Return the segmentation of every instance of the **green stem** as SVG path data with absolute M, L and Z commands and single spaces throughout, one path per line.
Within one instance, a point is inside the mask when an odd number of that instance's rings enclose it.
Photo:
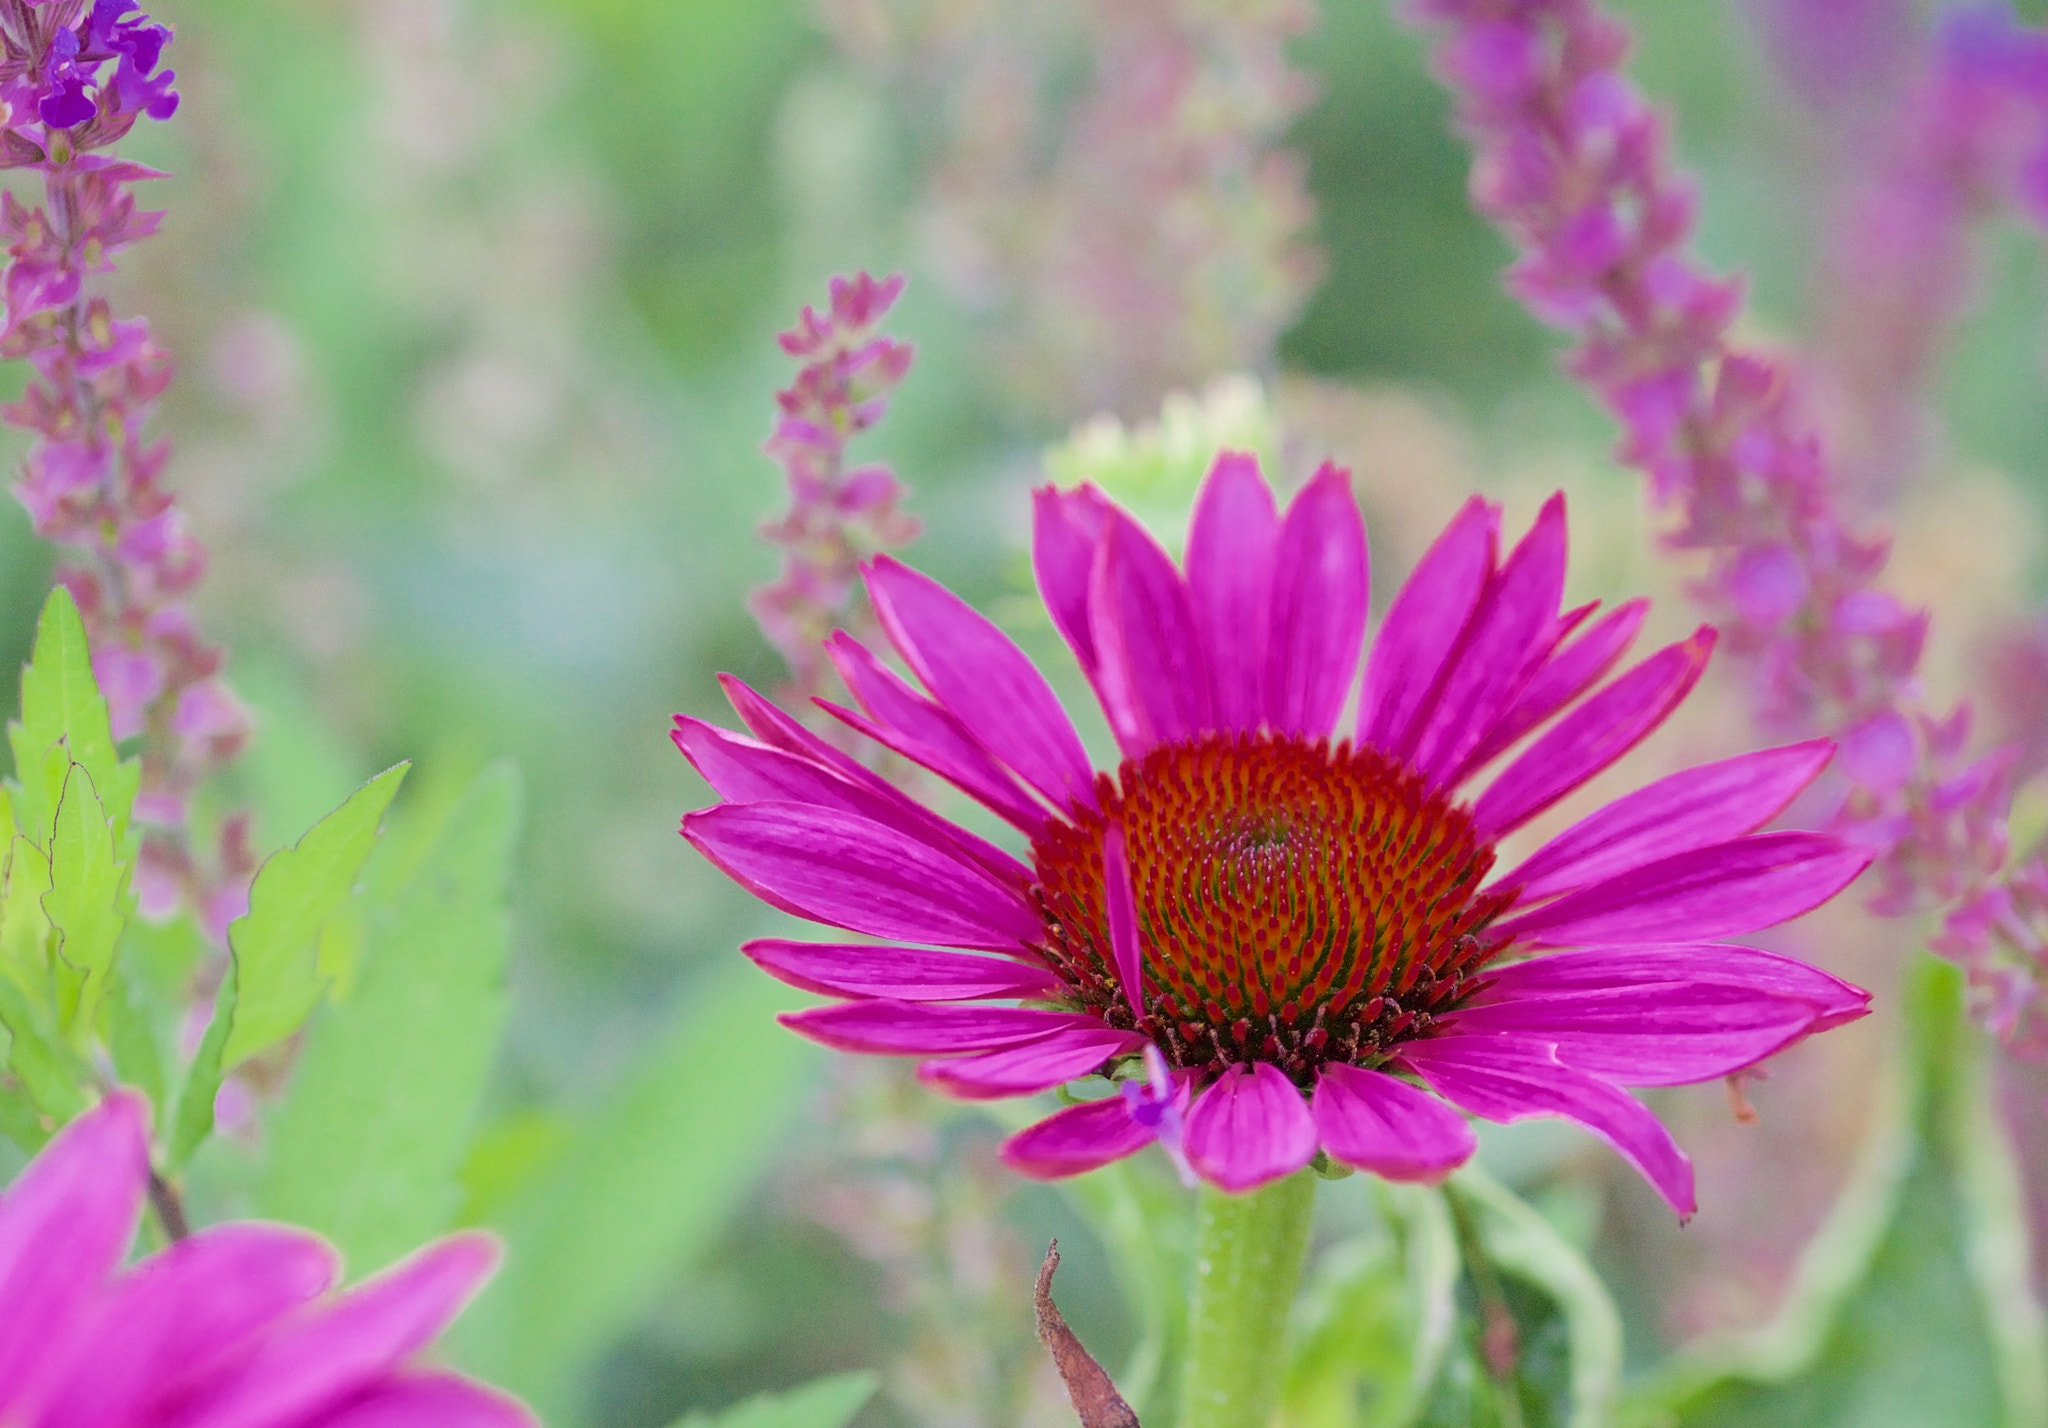
M 1200 1193 L 1192 1299 L 1182 1390 L 1180 1428 L 1267 1428 L 1278 1400 L 1284 1368 L 1283 1338 L 1305 1261 L 1317 1176 L 1304 1170 L 1247 1195 L 1229 1195 L 1204 1185 Z

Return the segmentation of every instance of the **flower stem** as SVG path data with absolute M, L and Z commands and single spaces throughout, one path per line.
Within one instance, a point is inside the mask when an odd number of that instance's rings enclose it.
M 1305 1170 L 1246 1195 L 1230 1195 L 1204 1185 L 1200 1193 L 1187 1352 L 1182 1388 L 1180 1428 L 1267 1428 L 1279 1396 L 1284 1367 L 1281 1351 L 1288 1317 L 1305 1262 L 1317 1176 Z

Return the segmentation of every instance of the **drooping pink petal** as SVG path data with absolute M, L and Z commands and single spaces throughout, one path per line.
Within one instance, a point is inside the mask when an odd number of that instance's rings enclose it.
M 919 1080 L 963 1099 L 995 1099 L 1037 1094 L 1099 1070 L 1110 1058 L 1139 1051 L 1147 1040 L 1136 1032 L 1121 1032 L 1099 1025 L 1062 1030 L 1021 1045 L 949 1059 L 924 1062 L 918 1069 Z
M 1434 1183 L 1465 1162 L 1477 1149 L 1476 1137 L 1464 1116 L 1443 1101 L 1384 1072 L 1335 1063 L 1324 1068 L 1313 1095 L 1312 1110 L 1323 1148 L 1334 1159 L 1393 1181 Z
M 1273 497 L 1252 455 L 1226 451 L 1217 457 L 1198 495 L 1191 522 L 1185 565 L 1193 618 L 1209 660 L 1215 687 L 1217 727 L 1227 730 L 1254 730 L 1264 716 L 1263 680 L 1271 615 L 1275 552 L 1280 524 Z
M 1476 1036 L 1450 1035 L 1402 1044 L 1399 1060 L 1447 1099 L 1486 1119 L 1506 1123 L 1539 1116 L 1558 1116 L 1573 1121 L 1602 1137 L 1637 1168 L 1681 1218 L 1690 1218 L 1696 1208 L 1691 1162 L 1652 1113 L 1620 1087 L 1562 1064 L 1552 1047 L 1542 1042 L 1500 1035 Z
M 238 1371 L 185 1406 L 177 1421 L 181 1428 L 265 1428 L 319 1421 L 317 1415 L 346 1405 L 429 1345 L 492 1274 L 501 1255 L 494 1238 L 467 1232 L 443 1240 L 272 1334 Z
M 1820 773 L 1832 755 L 1832 742 L 1822 739 L 1737 756 L 1670 775 L 1621 798 L 1565 830 L 1500 879 L 1502 885 L 1520 886 L 1523 900 L 1539 899 L 1593 883 L 1658 859 L 1746 834 L 1773 818 Z
M 1458 1011 L 1451 1020 L 1455 1031 L 1465 1034 L 1507 1033 L 1554 1044 L 1564 1063 L 1624 1086 L 1670 1086 L 1715 1079 L 1771 1056 L 1809 1033 L 1817 1017 L 1810 1003 L 1725 983 L 1697 981 L 1584 992 L 1574 997 L 1521 999 L 1505 996 Z
M 936 581 L 885 555 L 867 566 L 868 586 L 875 611 L 894 644 L 929 691 L 985 748 L 1058 807 L 1092 806 L 1093 772 L 1080 739 L 1048 682 L 1018 647 L 990 621 Z
M 1125 753 L 1134 758 L 1161 743 L 1185 740 L 1215 727 L 1213 680 L 1191 610 L 1187 587 L 1169 557 L 1145 531 L 1121 511 L 1113 511 L 1098 551 L 1090 591 L 1090 611 L 1104 709 Z
M 1391 603 L 1367 659 L 1358 720 L 1359 741 L 1403 756 L 1412 748 L 1417 719 L 1487 587 L 1495 567 L 1500 514 L 1499 507 L 1476 496 L 1468 502 L 1423 557 Z
M 1121 826 L 1111 825 L 1104 830 L 1102 845 L 1105 873 L 1104 890 L 1111 936 L 1113 959 L 1128 1002 L 1135 1016 L 1144 1018 L 1143 948 L 1138 928 L 1135 898 Z
M 1270 632 L 1264 680 L 1266 721 L 1277 731 L 1319 738 L 1333 733 L 1356 669 L 1367 616 L 1368 558 L 1366 534 L 1346 470 L 1326 463 L 1292 502 L 1281 530 L 1273 567 Z
M 958 1055 L 1017 1046 L 1057 1032 L 1102 1029 L 1102 1022 L 1091 1016 L 1027 1008 L 929 1004 L 877 999 L 833 1004 L 779 1015 L 782 1024 L 833 1049 L 874 1054 L 901 1055 Z
M 1632 644 L 1649 609 L 1649 601 L 1640 599 L 1628 601 L 1595 624 L 1585 635 L 1546 659 L 1452 779 L 1454 785 L 1486 765 L 1602 679 Z
M 866 818 L 803 804 L 770 802 L 742 805 L 722 805 L 692 813 L 683 820 L 683 834 L 717 866 L 766 901 L 796 915 L 883 939 L 992 950 L 1013 950 L 1040 935 L 1040 922 L 1020 895 L 947 852 Z
M 538 1420 L 516 1400 L 454 1375 L 439 1373 L 416 1373 L 391 1378 L 329 1417 L 322 1418 L 317 1428 L 539 1428 Z
M 874 944 L 825 944 L 760 938 L 742 945 L 742 952 L 771 975 L 792 986 L 820 994 L 860 999 L 879 998 L 906 1001 L 951 1001 L 1044 997 L 1056 994 L 1065 984 L 1047 969 L 1016 960 Z
M 1032 838 L 1045 828 L 1045 814 L 1002 765 L 943 707 L 917 693 L 856 640 L 842 631 L 828 638 L 825 648 L 839 674 L 872 718 L 865 721 L 821 699 L 819 705 L 868 736 L 943 777 Z
M 0 1411 L 13 1404 L 52 1353 L 68 1339 L 109 1275 L 120 1265 L 134 1233 L 150 1177 L 147 1103 L 134 1093 L 116 1092 L 58 1133 L 0 1198 Z
M 281 1225 L 229 1224 L 203 1230 L 149 1257 L 124 1276 L 86 1319 L 82 1335 L 45 1367 L 46 1396 L 40 1413 L 30 1406 L 26 1420 L 45 1428 L 97 1428 L 140 1421 L 151 1406 L 174 1402 L 246 1346 L 249 1336 L 265 1330 L 330 1289 L 339 1276 L 340 1264 L 332 1248 L 312 1233 Z
M 1473 805 L 1474 826 L 1484 837 L 1497 838 L 1523 824 L 1612 764 L 1654 731 L 1690 692 L 1707 665 L 1716 638 L 1712 627 L 1702 627 L 1690 638 L 1648 657 L 1575 709 L 1506 768 Z
M 824 765 L 851 781 L 877 791 L 892 788 L 886 781 L 841 750 L 833 747 L 734 675 L 719 674 L 719 681 L 738 717 L 754 737 L 775 748 Z
M 1065 1108 L 1006 1139 L 998 1153 L 1005 1164 L 1022 1174 L 1041 1179 L 1056 1179 L 1081 1174 L 1137 1153 L 1155 1138 L 1155 1131 L 1137 1121 L 1124 1097 L 1113 1095 L 1104 1099 Z
M 1090 586 L 1098 545 L 1103 536 L 1111 502 L 1091 485 L 1066 493 L 1048 485 L 1033 491 L 1033 564 L 1038 587 L 1052 619 L 1092 682 L 1099 668 L 1089 613 Z
M 1474 998 L 1476 1005 L 1508 1000 L 1569 999 L 1618 988 L 1667 986 L 1698 981 L 1724 983 L 1805 1002 L 1815 1012 L 1814 1032 L 1859 1019 L 1869 1011 L 1870 993 L 1809 964 L 1777 953 L 1723 943 L 1678 943 L 1598 948 L 1546 954 L 1487 970 L 1488 986 Z
M 1234 1066 L 1198 1095 L 1186 1119 L 1185 1148 L 1189 1162 L 1204 1179 L 1231 1193 L 1243 1193 L 1304 1168 L 1315 1155 L 1318 1147 L 1316 1123 L 1298 1088 L 1277 1067 L 1261 1062 Z
M 1754 834 L 1682 853 L 1631 870 L 1496 925 L 1494 932 L 1535 947 L 1703 940 L 1745 934 L 1797 917 L 1842 891 L 1870 862 L 1872 854 L 1831 835 L 1806 832 Z
M 992 843 L 936 815 L 891 786 L 878 789 L 845 778 L 825 766 L 687 716 L 676 716 L 671 738 L 720 797 L 732 803 L 790 802 L 837 810 L 879 823 L 938 849 L 954 853 L 994 877 L 1023 889 L 1034 881 L 1032 870 Z
M 1562 596 L 1567 550 L 1566 518 L 1562 496 L 1553 496 L 1489 585 L 1453 655 L 1433 699 L 1425 706 L 1412 760 L 1435 788 L 1445 786 L 1506 708 L 1528 666 L 1530 656 L 1557 616 Z

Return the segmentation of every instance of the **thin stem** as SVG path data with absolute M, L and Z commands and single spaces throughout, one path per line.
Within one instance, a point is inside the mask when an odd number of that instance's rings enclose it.
M 191 1233 L 189 1222 L 178 1190 L 160 1174 L 152 1170 L 149 1186 L 149 1200 L 167 1239 L 174 1243 L 186 1239 Z
M 1283 1338 L 1306 1258 L 1317 1176 L 1304 1170 L 1247 1195 L 1229 1195 L 1204 1185 L 1200 1195 L 1187 1354 L 1182 1387 L 1180 1428 L 1267 1428 L 1278 1400 L 1284 1369 Z

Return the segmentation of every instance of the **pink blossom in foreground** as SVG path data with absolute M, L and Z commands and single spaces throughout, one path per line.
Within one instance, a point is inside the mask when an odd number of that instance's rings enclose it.
M 805 307 L 797 327 L 780 335 L 782 349 L 805 363 L 792 385 L 776 394 L 781 414 L 765 449 L 785 470 L 792 502 L 788 512 L 762 530 L 784 553 L 781 577 L 756 591 L 749 604 L 766 635 L 785 656 L 800 698 L 821 693 L 825 668 L 820 641 L 853 614 L 860 560 L 915 539 L 919 523 L 897 510 L 904 488 L 886 466 L 847 467 L 849 439 L 875 425 L 886 411 L 889 395 L 909 371 L 914 349 L 878 330 L 905 285 L 900 274 L 878 281 L 865 273 L 831 280 L 828 312 Z
M 1602 399 L 1624 429 L 1620 452 L 1680 516 L 1675 543 L 1713 553 L 1704 593 L 1733 649 L 1751 662 L 1758 707 L 1767 726 L 1835 735 L 1850 790 L 1842 814 L 1843 831 L 1881 856 L 1878 907 L 1892 913 L 1928 904 L 1966 909 L 1996 896 L 2007 860 L 2005 756 L 1970 757 L 1967 710 L 1943 717 L 1921 707 L 1916 676 L 1929 622 L 1879 585 L 1888 545 L 1850 529 L 1818 441 L 1794 397 L 1789 366 L 1774 356 L 1733 347 L 1727 335 L 1742 302 L 1738 285 L 1709 275 L 1685 250 L 1694 232 L 1695 194 L 1673 169 L 1664 122 L 1619 72 L 1630 42 L 1626 28 L 1589 0 L 1417 0 L 1416 14 L 1442 27 L 1436 66 L 1457 97 L 1459 123 L 1475 146 L 1472 199 L 1521 250 L 1507 285 L 1535 314 L 1577 337 L 1568 369 Z M 2010 1036 L 2037 999 L 2044 965 L 2040 940 L 2017 937 L 2015 924 L 1960 911 L 1948 922 L 1940 945 L 1967 968 L 1988 1022 Z
M 784 1018 L 797 1031 L 841 1050 L 925 1057 L 923 1079 L 969 1100 L 1033 1095 L 1105 1071 L 1129 1088 L 1058 1112 L 1007 1142 L 1010 1164 L 1045 1177 L 1083 1172 L 1161 1139 L 1207 1182 L 1241 1192 L 1327 1156 L 1398 1180 L 1439 1178 L 1474 1150 L 1465 1110 L 1496 1121 L 1562 1115 L 1606 1138 L 1684 1215 L 1693 1210 L 1691 1165 L 1655 1118 L 1622 1088 L 1713 1080 L 1865 1012 L 1866 994 L 1801 962 L 1721 942 L 1798 916 L 1842 890 L 1869 862 L 1868 853 L 1823 832 L 1759 832 L 1830 760 L 1817 740 L 1686 770 L 1612 802 L 1502 873 L 1494 847 L 1653 733 L 1696 683 L 1714 642 L 1706 628 L 1616 674 L 1646 607 L 1560 609 L 1567 555 L 1561 496 L 1503 556 L 1497 506 L 1472 500 L 1394 598 L 1367 659 L 1355 725 L 1345 720 L 1366 630 L 1368 547 L 1346 473 L 1326 466 L 1281 515 L 1252 457 L 1224 454 L 1200 491 L 1183 572 L 1135 520 L 1092 488 L 1038 492 L 1034 560 L 1044 601 L 1094 687 L 1125 757 L 1098 772 L 1044 677 L 991 622 L 932 580 L 885 556 L 866 566 L 869 593 L 889 641 L 924 687 L 916 688 L 843 633 L 828 648 L 861 710 L 825 707 L 859 732 L 956 785 L 1028 839 L 1027 861 L 941 818 L 732 679 L 726 687 L 752 738 L 678 717 L 675 741 L 725 802 L 684 819 L 683 834 L 740 884 L 784 911 L 881 940 L 877 944 L 749 943 L 747 955 L 783 981 L 842 1000 Z
M 149 1186 L 147 1106 L 133 1093 L 117 1093 L 58 1134 L 0 1200 L 0 1422 L 20 1428 L 537 1428 L 519 1404 L 467 1380 L 427 1367 L 419 1357 L 491 1274 L 499 1251 L 488 1237 L 468 1233 L 440 1241 L 383 1274 L 336 1295 L 339 1265 L 331 1248 L 316 1236 L 282 1225 L 236 1222 L 202 1231 L 123 1268 Z
M 146 433 L 173 368 L 143 319 L 118 319 L 89 280 L 112 271 L 114 254 L 155 233 L 163 214 L 137 211 L 132 185 L 161 174 L 104 152 L 144 116 L 167 120 L 178 106 L 172 72 L 159 66 L 172 34 L 120 0 L 0 0 L 0 166 L 39 170 L 47 202 L 32 209 L 10 192 L 0 204 L 8 257 L 0 357 L 28 360 L 33 370 L 23 398 L 0 411 L 7 423 L 35 434 L 15 490 L 40 536 L 65 548 L 56 577 L 71 589 L 83 616 L 117 740 L 141 739 L 142 784 L 134 813 L 145 834 L 136 882 L 145 914 L 165 917 L 184 902 L 216 935 L 245 908 L 247 878 L 253 870 L 240 820 L 228 823 L 215 856 L 203 860 L 188 840 L 189 801 L 197 782 L 244 746 L 248 716 L 219 678 L 224 653 L 199 634 L 184 601 L 205 570 L 205 554 L 161 479 L 170 447 Z

